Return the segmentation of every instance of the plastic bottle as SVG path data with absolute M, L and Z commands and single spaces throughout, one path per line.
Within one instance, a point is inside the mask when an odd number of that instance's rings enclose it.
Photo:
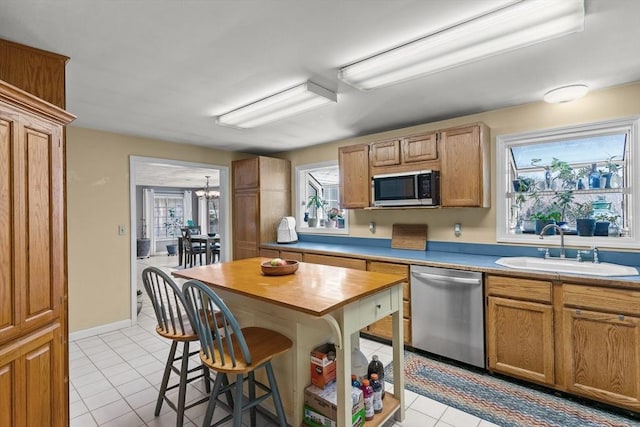
M 362 380 L 363 378 L 367 378 L 367 366 L 368 362 L 367 357 L 357 348 L 353 348 L 351 356 L 351 374 L 355 374 L 358 380 Z
M 362 379 L 362 386 L 363 396 L 365 408 L 365 420 L 369 421 L 373 419 L 375 414 L 373 404 L 373 390 L 369 382 L 370 381 L 366 379 Z
M 383 408 L 382 395 L 383 386 L 380 382 L 376 373 L 372 373 L 370 376 L 370 383 L 373 390 L 373 403 L 374 413 L 378 413 L 382 412 Z
M 384 387 L 384 367 L 382 363 L 379 359 L 377 355 L 372 355 L 372 361 L 368 364 L 367 375 L 370 380 L 373 373 L 375 373 L 378 375 L 378 379 L 382 386 L 382 394 L 381 398 L 383 399 L 385 394 Z
M 352 374 L 351 377 L 352 386 L 357 388 L 361 388 L 361 384 L 359 380 L 358 379 L 356 374 Z

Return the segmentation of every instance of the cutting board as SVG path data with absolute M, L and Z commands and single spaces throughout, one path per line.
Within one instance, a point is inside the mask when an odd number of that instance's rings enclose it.
M 393 224 L 392 233 L 392 238 L 391 247 L 398 249 L 405 249 L 426 250 L 427 236 L 427 224 Z

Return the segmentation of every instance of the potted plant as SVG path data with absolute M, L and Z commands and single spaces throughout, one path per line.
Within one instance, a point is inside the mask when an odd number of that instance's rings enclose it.
M 571 204 L 573 200 L 573 190 L 564 190 L 562 191 L 556 191 L 554 197 L 553 205 L 559 209 L 560 214 L 560 218 L 558 221 L 558 225 L 564 229 L 568 229 L 567 222 L 567 216 L 569 212 Z
M 535 220 L 535 233 L 540 234 L 545 226 L 549 224 L 554 224 L 561 219 L 561 215 L 559 211 L 551 210 L 546 212 L 540 211 L 533 214 L 530 218 Z M 555 235 L 555 228 L 550 228 L 545 231 L 545 235 Z
M 535 181 L 531 178 L 527 178 L 519 176 L 514 180 L 512 181 L 514 192 L 519 193 L 527 192 L 531 190 L 535 184 Z
M 325 225 L 328 228 L 333 228 L 337 227 L 337 221 L 343 217 L 342 213 L 339 209 L 334 207 L 334 208 L 329 209 L 327 212 L 327 221 Z
M 572 208 L 573 212 L 573 215 L 576 219 L 576 228 L 578 236 L 593 236 L 595 229 L 595 219 L 591 216 L 593 216 L 593 201 L 587 201 L 583 203 L 575 203 Z
M 556 174 L 553 178 L 553 180 L 561 180 L 561 187 L 564 189 L 572 189 L 576 187 L 576 177 L 573 169 L 569 163 L 560 160 L 554 157 L 550 166 L 551 172 Z
M 308 221 L 308 227 L 317 227 L 318 219 L 318 212 L 324 211 L 325 206 L 329 203 L 324 200 L 318 195 L 313 195 L 309 197 L 307 205 L 307 209 L 316 208 L 311 211 Z
M 601 175 L 604 180 L 604 188 L 619 188 L 621 184 L 621 178 L 618 172 L 623 167 L 614 161 L 616 156 L 611 156 L 606 160 L 605 164 L 607 171 L 602 170 Z
M 164 224 L 165 229 L 167 237 L 176 237 L 180 234 L 180 229 L 182 226 L 182 219 L 177 216 L 176 213 L 175 208 L 169 208 L 168 211 L 168 216 L 167 220 Z M 177 255 L 177 243 L 172 242 L 166 245 L 167 249 L 168 255 Z

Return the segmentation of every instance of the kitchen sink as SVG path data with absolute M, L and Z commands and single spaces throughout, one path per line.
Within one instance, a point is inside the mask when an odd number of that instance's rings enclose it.
M 496 264 L 511 268 L 519 269 L 565 273 L 581 274 L 601 276 L 618 276 L 639 275 L 638 270 L 634 267 L 610 263 L 605 263 L 579 262 L 573 259 L 549 258 L 523 257 L 503 257 L 496 261 Z

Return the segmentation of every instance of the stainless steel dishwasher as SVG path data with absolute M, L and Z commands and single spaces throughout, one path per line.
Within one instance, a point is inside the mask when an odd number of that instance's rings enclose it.
M 485 364 L 484 329 L 484 311 L 482 277 L 482 273 L 449 269 L 419 266 L 411 266 L 411 295 L 412 335 L 413 347 L 438 355 L 484 368 Z

